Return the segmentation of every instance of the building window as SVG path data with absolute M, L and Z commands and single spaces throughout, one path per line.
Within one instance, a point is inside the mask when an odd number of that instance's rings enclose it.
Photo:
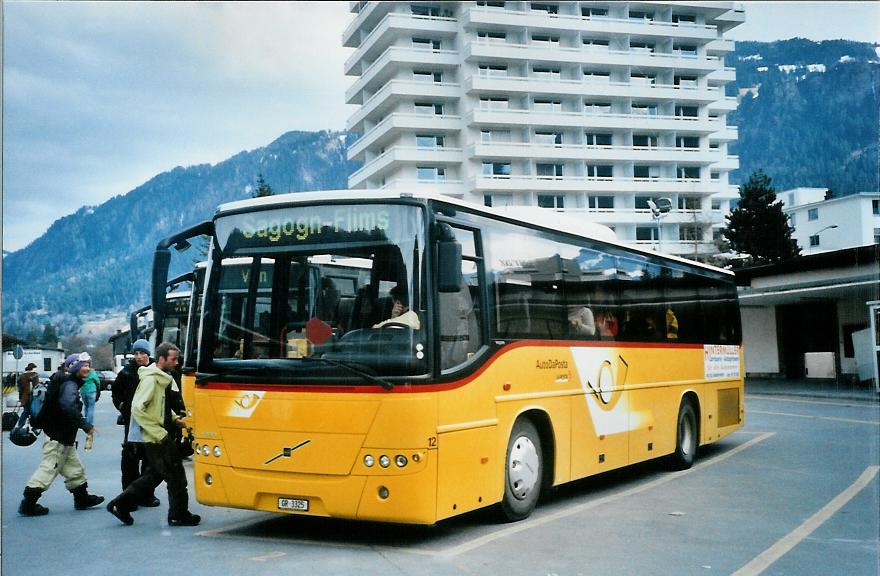
M 483 77 L 506 77 L 508 74 L 508 69 L 506 65 L 501 65 L 479 64 L 479 75 Z
M 446 177 L 445 168 L 439 167 L 421 167 L 417 167 L 417 180 L 422 181 L 445 181 Z
M 590 196 L 588 199 L 588 204 L 589 208 L 594 209 L 614 209 L 614 196 Z
M 692 14 L 682 14 L 672 13 L 672 22 L 678 24 L 696 24 L 696 16 Z
M 657 229 L 653 226 L 636 226 L 636 241 L 654 241 L 656 237 Z
M 676 139 L 676 147 L 682 149 L 686 149 L 699 150 L 699 137 L 693 137 L 678 136 Z
M 560 68 L 549 67 L 543 66 L 534 66 L 532 72 L 532 76 L 537 78 L 552 79 L 558 80 L 561 76 L 561 72 Z
M 612 108 L 611 103 L 603 102 L 585 102 L 584 107 L 584 112 L 587 114 L 609 114 L 612 112 Z
M 702 227 L 690 225 L 681 225 L 679 228 L 679 241 L 702 241 L 703 233 Z
M 605 71 L 601 71 L 585 70 L 583 73 L 583 81 L 589 83 L 610 84 L 610 72 Z
M 678 208 L 681 210 L 700 210 L 702 207 L 702 200 L 698 197 L 694 197 L 680 196 L 678 199 Z
M 510 194 L 484 194 L 484 205 L 490 207 L 494 206 L 498 207 L 511 206 L 513 205 L 513 196 Z
M 696 166 L 688 167 L 679 166 L 676 171 L 676 175 L 677 179 L 682 180 L 698 180 L 700 177 L 700 168 Z
M 880 215 L 880 200 L 872 200 L 872 211 L 874 215 Z
M 711 209 L 714 211 L 720 211 L 721 209 L 721 201 L 716 199 L 712 199 L 711 202 Z
M 536 163 L 536 171 L 538 178 L 548 179 L 549 178 L 559 178 L 563 177 L 563 171 L 564 169 L 562 164 L 558 164 Z
M 608 50 L 610 44 L 609 40 L 605 39 L 593 39 L 585 38 L 582 42 L 583 48 L 587 50 Z
M 632 144 L 634 148 L 657 148 L 658 144 L 658 137 L 655 135 L 645 135 L 633 134 L 632 139 Z
M 655 49 L 655 45 L 651 43 L 631 41 L 629 47 L 629 52 L 646 53 L 654 53 Z
M 818 208 L 811 208 L 809 209 L 808 210 L 808 220 L 810 221 L 817 220 L 818 218 Z
M 413 80 L 421 82 L 427 82 L 442 83 L 442 73 L 438 72 L 419 70 L 413 70 Z
M 656 81 L 656 75 L 637 73 L 632 73 L 630 77 L 630 84 L 634 85 L 651 86 L 655 85 Z
M 562 108 L 562 103 L 560 100 L 540 99 L 535 98 L 533 102 L 533 110 L 541 112 L 561 112 Z
M 440 8 L 436 6 L 432 6 L 420 5 L 412 4 L 411 9 L 412 14 L 416 16 L 435 17 L 440 17 Z
M 673 53 L 681 57 L 692 58 L 696 58 L 697 54 L 697 45 L 685 45 L 677 44 L 673 46 Z
M 811 235 L 809 238 L 809 243 L 810 247 L 820 246 L 820 239 L 819 235 Z
M 504 8 L 506 2 L 502 1 L 497 1 L 477 0 L 476 5 L 479 6 L 497 8 Z
M 628 15 L 629 19 L 649 21 L 654 21 L 654 14 L 650 12 L 643 11 L 639 11 L 629 10 Z
M 602 18 L 608 16 L 608 8 L 592 7 L 581 7 L 581 13 L 583 18 Z
M 653 196 L 636 195 L 634 198 L 634 208 L 637 210 L 650 210 L 649 201 L 653 201 Z
M 675 116 L 679 118 L 691 118 L 696 119 L 698 116 L 698 108 L 694 106 L 675 106 Z
M 585 135 L 585 142 L 586 146 L 597 146 L 608 147 L 612 145 L 612 134 L 604 133 L 593 133 L 587 132 Z
M 793 213 L 789 215 L 789 222 L 791 227 L 794 228 L 796 225 L 796 214 Z
M 651 166 L 637 165 L 633 167 L 634 178 L 639 179 L 658 179 L 660 170 L 659 166 Z
M 656 104 L 635 104 L 635 103 L 631 105 L 631 114 L 633 115 L 655 117 L 658 113 L 658 109 Z
M 564 208 L 564 195 L 538 195 L 538 206 L 542 208 L 551 208 L 560 209 Z
M 481 130 L 481 142 L 486 143 L 497 142 L 506 143 L 511 141 L 511 132 L 508 130 Z
M 531 34 L 531 40 L 532 44 L 544 45 L 548 46 L 557 47 L 560 45 L 560 37 L 558 36 L 543 34 Z
M 432 115 L 443 115 L 443 104 L 425 103 L 415 102 L 414 107 L 415 113 L 419 114 Z
M 487 177 L 504 178 L 509 178 L 511 174 L 511 163 L 489 162 L 482 162 L 482 175 Z
M 437 51 L 441 49 L 441 41 L 428 38 L 422 38 L 412 37 L 412 43 L 414 48 L 422 49 L 431 50 Z
M 876 244 L 880 244 L 880 228 L 875 228 L 873 229 L 874 237 L 874 243 Z
M 443 148 L 445 143 L 445 138 L 441 135 L 416 135 L 416 143 L 418 148 Z
M 674 78 L 674 85 L 681 88 L 698 88 L 698 78 L 695 76 L 680 76 L 676 75 Z
M 496 43 L 500 44 L 506 42 L 506 32 L 484 31 L 478 31 L 477 35 L 480 41 L 487 43 Z
M 539 145 L 556 146 L 562 145 L 563 141 L 563 134 L 560 132 L 535 132 L 534 143 Z
M 480 109 L 485 110 L 494 110 L 509 109 L 509 102 L 508 98 L 500 97 L 480 97 Z
M 539 3 L 534 3 L 534 2 L 530 4 L 530 8 L 532 11 L 545 12 L 548 14 L 554 15 L 558 14 L 559 6 L 555 4 Z
M 587 178 L 597 178 L 608 179 L 612 178 L 613 170 L 613 165 L 592 165 L 588 164 L 586 167 L 586 174 Z

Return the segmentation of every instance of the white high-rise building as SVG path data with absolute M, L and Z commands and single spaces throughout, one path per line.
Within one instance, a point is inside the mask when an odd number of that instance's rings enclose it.
M 349 188 L 429 189 L 482 204 L 546 207 L 611 226 L 621 240 L 652 246 L 665 252 L 692 257 L 715 253 L 714 242 L 738 188 L 728 183 L 728 173 L 738 167 L 738 157 L 728 155 L 728 145 L 737 138 L 737 128 L 727 125 L 726 115 L 736 108 L 736 97 L 725 95 L 724 85 L 735 79 L 735 70 L 724 66 L 724 55 L 733 50 L 733 41 L 723 38 L 726 32 L 745 20 L 742 7 L 732 2 L 367 2 L 351 2 L 354 19 L 343 34 L 344 46 L 356 49 L 344 65 L 346 74 L 356 77 L 346 94 L 346 102 L 361 106 L 348 120 L 348 129 L 363 135 L 349 150 L 349 158 L 365 164 L 349 178 Z M 671 209 L 656 219 L 649 202 L 668 197 Z

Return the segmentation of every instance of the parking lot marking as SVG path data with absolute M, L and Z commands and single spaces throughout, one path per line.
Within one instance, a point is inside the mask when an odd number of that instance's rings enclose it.
M 448 558 L 460 555 L 486 545 L 500 539 L 553 522 L 572 515 L 618 500 L 630 497 L 636 494 L 647 491 L 691 473 L 719 463 L 775 435 L 772 431 L 756 437 L 735 448 L 716 457 L 701 462 L 689 469 L 669 474 L 640 486 L 575 506 L 544 516 L 523 521 L 473 540 L 466 543 L 451 547 L 436 553 L 437 555 Z
M 748 413 L 802 418 L 809 419 L 825 420 L 832 421 L 849 423 L 875 425 L 876 426 L 880 425 L 880 421 L 870 420 L 863 420 L 844 418 L 819 416 L 804 414 L 764 411 L 751 409 Z
M 770 566 L 818 528 L 869 484 L 877 476 L 880 466 L 872 465 L 865 469 L 856 481 L 794 530 L 785 536 L 734 573 L 732 576 L 755 576 L 761 574 Z

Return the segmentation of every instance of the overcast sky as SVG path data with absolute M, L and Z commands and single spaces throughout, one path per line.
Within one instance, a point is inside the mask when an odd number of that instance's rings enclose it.
M 9 251 L 20 249 L 44 233 L 53 221 L 86 205 L 95 205 L 129 191 L 159 173 L 180 165 L 219 162 L 238 152 L 264 146 L 288 130 L 342 130 L 355 107 L 344 104 L 344 93 L 353 78 L 343 76 L 343 63 L 353 50 L 341 47 L 341 34 L 351 20 L 347 2 L 149 3 L 23 2 L 3 1 L 3 249 Z M 880 43 L 880 2 L 746 2 L 746 22 L 728 35 L 735 40 L 770 41 L 798 36 L 818 40 L 841 38 Z

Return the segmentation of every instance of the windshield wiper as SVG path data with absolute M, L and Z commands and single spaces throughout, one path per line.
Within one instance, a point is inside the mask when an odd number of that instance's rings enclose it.
M 342 368 L 362 377 L 366 380 L 380 385 L 387 390 L 393 390 L 394 384 L 384 379 L 369 373 L 345 362 L 330 359 L 322 357 L 303 357 L 299 360 L 310 362 L 318 362 L 333 366 Z

